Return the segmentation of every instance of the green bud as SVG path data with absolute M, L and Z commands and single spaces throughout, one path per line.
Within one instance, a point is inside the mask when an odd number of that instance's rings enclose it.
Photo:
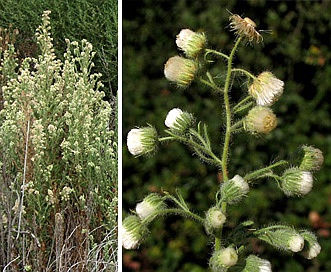
M 164 209 L 166 206 L 166 204 L 164 202 L 162 197 L 155 193 L 152 193 L 145 197 L 142 202 L 138 203 L 136 206 L 136 211 L 138 215 L 141 219 L 145 218 L 154 213 L 158 210 Z
M 233 266 L 237 263 L 238 259 L 238 255 L 236 251 L 233 247 L 228 247 L 220 250 L 215 251 L 210 259 L 209 264 L 210 267 L 213 272 L 223 272 L 227 271 L 229 267 Z
M 136 249 L 147 234 L 148 232 L 147 226 L 142 223 L 139 217 L 134 215 L 130 215 L 123 220 L 122 225 L 122 244 L 125 249 Z
M 205 225 L 206 232 L 209 234 L 213 234 L 218 231 L 217 230 L 221 229 L 223 225 L 226 221 L 226 215 L 222 212 L 220 208 L 216 207 L 212 207 L 206 212 Z
M 192 58 L 196 58 L 202 51 L 205 48 L 207 41 L 205 34 L 203 33 L 194 32 L 189 29 L 182 29 L 176 38 L 176 43 L 179 49 L 180 49 L 184 52 L 187 57 Z
M 244 272 L 271 272 L 271 264 L 268 260 L 262 259 L 254 255 L 249 255 L 246 259 L 246 263 L 245 268 L 241 271 Z
M 173 108 L 175 109 L 170 110 L 166 117 L 165 124 L 170 130 L 176 134 L 181 135 L 186 133 L 188 129 L 192 127 L 195 121 L 195 120 L 192 114 L 185 112 L 178 108 Z
M 307 171 L 316 171 L 320 170 L 321 166 L 322 166 L 324 161 L 324 157 L 322 152 L 320 149 L 310 146 L 303 146 L 302 148 L 304 152 L 304 156 L 302 160 L 301 164 L 299 168 L 302 170 Z
M 223 183 L 221 187 L 221 191 L 222 199 L 228 203 L 233 204 L 241 201 L 243 197 L 245 197 L 249 191 L 249 185 L 241 176 L 237 175 L 230 180 Z
M 302 250 L 304 245 L 304 239 L 297 231 L 292 228 L 284 226 L 283 226 L 278 229 L 270 229 L 266 228 L 262 230 L 259 230 L 258 238 L 268 243 L 278 249 L 294 252 L 298 252 Z

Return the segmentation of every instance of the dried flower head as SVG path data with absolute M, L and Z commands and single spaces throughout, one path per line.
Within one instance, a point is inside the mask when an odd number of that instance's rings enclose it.
M 251 43 L 251 44 L 255 43 L 257 44 L 262 42 L 263 38 L 261 34 L 256 30 L 256 23 L 252 20 L 246 16 L 243 20 L 239 15 L 235 14 L 232 14 L 229 18 L 231 31 L 234 31 L 236 36 L 238 37 L 242 37 L 245 41 Z
M 321 166 L 322 166 L 324 161 L 324 157 L 322 151 L 319 149 L 312 146 L 303 146 L 302 148 L 304 152 L 304 156 L 301 163 L 299 168 L 302 170 L 307 171 L 316 171 L 320 170 Z

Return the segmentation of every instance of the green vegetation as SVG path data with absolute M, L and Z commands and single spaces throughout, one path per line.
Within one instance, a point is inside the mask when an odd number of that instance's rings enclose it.
M 177 54 L 173 41 L 181 28 L 189 28 L 193 30 L 206 32 L 211 48 L 230 50 L 233 45 L 231 32 L 223 26 L 228 24 L 229 11 L 252 18 L 257 23 L 258 29 L 272 30 L 271 34 L 264 34 L 264 45 L 254 50 L 244 48 L 237 53 L 243 67 L 249 66 L 251 71 L 256 74 L 267 67 L 285 82 L 284 94 L 273 108 L 279 119 L 279 128 L 265 138 L 240 136 L 232 144 L 230 173 L 243 174 L 275 160 L 284 158 L 291 153 L 296 155 L 298 146 L 305 144 L 313 145 L 322 150 L 325 156 L 324 166 L 317 175 L 313 191 L 303 199 L 285 199 L 272 182 L 265 182 L 256 190 L 250 191 L 250 197 L 241 205 L 234 206 L 231 210 L 233 225 L 245 219 L 259 219 L 260 224 L 283 221 L 298 227 L 314 228 L 322 247 L 320 255 L 312 262 L 277 251 L 260 243 L 251 245 L 257 253 L 262 252 L 273 265 L 274 271 L 330 271 L 331 265 L 328 254 L 331 250 L 330 241 L 330 221 L 331 207 L 329 203 L 331 192 L 328 171 L 330 167 L 331 128 L 329 94 L 331 73 L 329 43 L 331 24 L 329 19 L 330 1 L 204 1 L 189 1 L 181 0 L 171 4 L 167 1 L 154 1 L 146 0 L 134 9 L 134 2 L 130 2 L 130 8 L 124 5 L 123 39 L 123 116 L 124 138 L 132 127 L 153 124 L 157 130 L 163 130 L 165 117 L 170 108 L 179 107 L 190 113 L 199 113 L 199 119 L 207 124 L 211 131 L 220 131 L 210 136 L 213 143 L 222 137 L 220 124 L 223 117 L 218 106 L 219 102 L 216 94 L 210 94 L 202 84 L 194 84 L 184 91 L 168 84 L 163 74 L 163 65 L 169 57 Z M 149 193 L 165 190 L 175 194 L 176 187 L 183 187 L 182 196 L 197 213 L 208 209 L 218 188 L 217 177 L 209 166 L 204 165 L 179 143 L 168 143 L 153 159 L 141 157 L 137 159 L 128 154 L 127 147 L 123 146 L 123 207 L 126 212 Z M 128 271 L 206 271 L 210 248 L 210 242 L 203 233 L 205 231 L 189 220 L 184 221 L 175 217 L 155 221 L 150 228 L 151 234 L 138 251 L 124 251 L 124 268 Z M 233 82 L 233 90 L 244 83 L 244 79 Z M 239 100 L 240 96 L 233 92 L 232 98 Z M 268 154 L 278 154 L 279 158 L 270 158 Z M 224 79 L 224 74 L 219 74 L 220 79 Z
M 1 82 L 0 141 L 1 165 L 0 188 L 0 269 L 6 271 L 115 271 L 117 263 L 117 135 L 115 129 L 116 107 L 106 100 L 101 79 L 102 68 L 94 66 L 92 59 L 96 53 L 91 43 L 85 39 L 78 41 L 65 40 L 65 49 L 59 50 L 51 34 L 50 12 L 44 12 L 41 24 L 38 28 L 34 37 L 35 50 L 30 56 L 22 56 L 22 51 L 12 44 L 15 40 L 18 47 L 22 45 L 19 40 L 22 36 L 14 29 L 1 30 Z M 61 59 L 55 54 L 64 51 Z M 40 24 L 41 17 L 32 22 Z M 115 45 L 116 37 L 112 36 Z M 25 46 L 23 53 L 27 53 Z

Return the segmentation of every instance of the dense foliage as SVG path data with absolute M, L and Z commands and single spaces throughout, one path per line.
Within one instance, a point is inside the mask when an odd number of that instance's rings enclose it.
M 229 50 L 233 44 L 230 30 L 222 27 L 228 24 L 229 11 L 251 17 L 257 24 L 259 29 L 272 30 L 272 34 L 264 34 L 264 46 L 251 50 L 240 49 L 237 55 L 243 65 L 251 67 L 251 71 L 257 73 L 267 67 L 285 82 L 285 93 L 274 109 L 280 121 L 279 128 L 266 138 L 239 136 L 232 144 L 230 172 L 243 173 L 275 160 L 268 154 L 278 154 L 280 159 L 290 153 L 297 154 L 296 147 L 306 143 L 320 148 L 325 153 L 325 163 L 317 178 L 313 191 L 304 199 L 284 199 L 274 184 L 266 182 L 257 190 L 252 190 L 250 198 L 242 205 L 236 206 L 230 213 L 238 215 L 233 219 L 233 224 L 248 218 L 259 218 L 259 222 L 285 221 L 295 226 L 306 226 L 315 230 L 322 246 L 322 252 L 314 262 L 307 262 L 303 259 L 279 252 L 258 244 L 252 245 L 257 253 L 262 251 L 274 265 L 274 271 L 330 271 L 331 264 L 327 254 L 331 251 L 329 240 L 331 206 L 330 201 L 331 189 L 328 174 L 331 162 L 330 153 L 331 140 L 328 95 L 331 73 L 329 48 L 331 23 L 328 19 L 331 3 L 327 1 L 246 1 L 190 1 L 182 0 L 172 4 L 167 1 L 154 1 L 146 0 L 142 3 L 124 2 L 123 41 L 123 137 L 136 125 L 143 126 L 150 122 L 162 130 L 165 117 L 170 108 L 179 107 L 193 113 L 199 113 L 199 119 L 207 123 L 211 131 L 220 131 L 209 137 L 216 140 L 222 137 L 219 120 L 223 118 L 215 103 L 219 103 L 216 95 L 210 94 L 202 85 L 194 84 L 187 90 L 179 90 L 164 79 L 163 66 L 168 58 L 177 54 L 173 41 L 181 28 L 205 31 L 209 39 L 209 46 L 216 49 L 225 48 Z M 123 173 L 123 208 L 127 211 L 150 192 L 175 191 L 176 187 L 184 187 L 183 196 L 198 212 L 208 209 L 218 186 L 218 178 L 211 169 L 195 158 L 180 144 L 172 143 L 165 147 L 152 159 L 142 157 L 134 160 L 123 147 Z M 137 252 L 124 251 L 124 268 L 133 271 L 206 271 L 210 242 L 202 235 L 203 230 L 189 220 L 183 221 L 173 217 L 157 221 L 150 230 L 152 234 Z M 234 89 L 244 82 L 234 81 Z
M 35 40 L 38 48 L 36 57 L 21 57 L 12 43 L 17 39 L 18 31 L 11 29 L 2 30 L 0 52 L 1 56 L 0 77 L 2 103 L 0 114 L 0 163 L 1 167 L 0 188 L 0 238 L 0 267 L 5 271 L 67 271 L 71 270 L 88 271 L 116 271 L 117 237 L 116 233 L 117 221 L 117 136 L 113 126 L 116 110 L 104 98 L 106 93 L 102 92 L 101 74 L 92 71 L 94 64 L 92 60 L 95 54 L 92 44 L 84 39 L 78 42 L 66 39 L 66 48 L 61 60 L 56 56 L 51 31 L 49 11 L 45 11 L 42 18 L 42 24 L 36 29 Z
M 54 46 L 58 56 L 62 56 L 65 51 L 66 45 L 65 39 L 78 40 L 86 39 L 93 44 L 96 55 L 94 59 L 95 66 L 95 70 L 102 73 L 101 79 L 104 84 L 103 90 L 109 100 L 117 91 L 117 49 L 118 45 L 117 40 L 117 17 L 118 1 L 112 0 L 98 0 L 94 1 L 80 0 L 53 0 L 49 1 L 39 0 L 23 1 L 8 0 L 0 2 L 0 26 L 4 28 L 10 25 L 20 31 L 16 41 L 16 46 L 19 51 L 19 57 L 36 57 L 38 53 L 38 47 L 34 36 L 35 30 L 38 27 L 41 15 L 44 10 L 52 10 L 52 36 L 54 40 Z

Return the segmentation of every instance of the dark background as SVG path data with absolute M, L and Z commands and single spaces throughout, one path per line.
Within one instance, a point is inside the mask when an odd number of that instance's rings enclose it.
M 252 219 L 260 226 L 276 222 L 286 222 L 300 229 L 305 228 L 315 231 L 322 246 L 322 251 L 316 259 L 308 261 L 298 254 L 292 255 L 277 251 L 264 244 L 252 245 L 254 252 L 271 261 L 274 271 L 331 271 L 330 253 L 331 191 L 330 178 L 331 156 L 330 84 L 331 78 L 330 52 L 331 36 L 331 1 L 266 1 L 262 0 L 240 1 L 157 1 L 123 1 L 123 207 L 125 215 L 150 192 L 160 192 L 164 190 L 173 193 L 179 188 L 192 209 L 202 215 L 212 204 L 219 185 L 218 173 L 214 168 L 202 163 L 183 145 L 173 142 L 162 145 L 157 154 L 152 158 L 141 157 L 135 158 L 129 154 L 125 145 L 127 132 L 135 126 L 144 126 L 148 123 L 154 125 L 163 136 L 164 122 L 168 110 L 177 107 L 192 113 L 200 120 L 208 125 L 215 152 L 219 154 L 223 125 L 221 99 L 200 84 L 194 83 L 186 90 L 181 90 L 170 84 L 163 76 L 163 67 L 168 58 L 178 54 L 174 38 L 183 27 L 205 32 L 209 41 L 209 47 L 228 53 L 233 45 L 233 35 L 228 28 L 229 11 L 254 20 L 258 29 L 272 30 L 272 34 L 263 34 L 265 46 L 239 47 L 234 65 L 245 68 L 257 75 L 267 69 L 285 82 L 284 94 L 272 108 L 279 118 L 279 127 L 266 137 L 254 137 L 248 134 L 238 135 L 232 140 L 229 170 L 229 176 L 242 175 L 263 165 L 267 165 L 276 159 L 288 159 L 295 158 L 302 144 L 314 145 L 324 151 L 325 161 L 322 170 L 315 175 L 313 191 L 304 198 L 288 198 L 283 195 L 272 180 L 266 180 L 254 188 L 244 202 L 228 210 L 229 228 L 246 219 Z M 174 217 L 157 220 L 151 224 L 148 239 L 135 251 L 123 251 L 124 271 L 207 271 L 212 245 L 202 227 L 192 221 Z M 245 90 L 244 81 L 234 81 L 232 99 L 239 99 Z M 212 69 L 212 73 L 224 78 L 224 66 L 220 60 Z

